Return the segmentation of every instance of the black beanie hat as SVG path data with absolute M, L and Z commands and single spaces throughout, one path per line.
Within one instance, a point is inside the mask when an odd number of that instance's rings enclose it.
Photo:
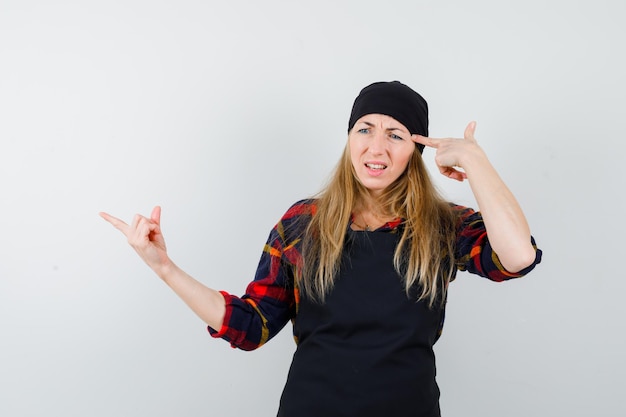
M 428 136 L 428 107 L 426 102 L 423 97 L 409 87 L 397 81 L 390 82 L 376 82 L 362 89 L 360 93 L 354 102 L 349 121 L 348 132 L 352 129 L 357 120 L 363 116 L 369 114 L 384 114 L 392 117 L 405 126 L 411 134 L 418 134 L 424 136 Z M 420 153 L 423 152 L 424 145 L 416 143 Z

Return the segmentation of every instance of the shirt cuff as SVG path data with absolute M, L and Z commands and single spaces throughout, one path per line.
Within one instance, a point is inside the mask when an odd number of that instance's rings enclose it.
M 220 329 L 218 331 L 210 326 L 207 326 L 207 329 L 211 336 L 215 338 L 222 338 L 228 330 L 227 321 L 230 316 L 229 312 L 231 301 L 232 296 L 228 293 L 224 291 L 219 291 L 224 298 L 225 302 L 226 311 L 223 322 Z

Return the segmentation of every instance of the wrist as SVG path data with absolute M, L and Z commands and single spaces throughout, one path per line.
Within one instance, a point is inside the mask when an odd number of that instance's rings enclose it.
M 167 282 L 169 278 L 175 274 L 175 269 L 176 271 L 177 267 L 169 258 L 159 266 L 158 269 L 155 269 L 156 274 L 164 281 Z
M 491 166 L 489 161 L 484 151 L 478 147 L 470 152 L 465 153 L 461 162 L 461 166 L 465 172 L 469 174 L 474 171 L 483 170 Z

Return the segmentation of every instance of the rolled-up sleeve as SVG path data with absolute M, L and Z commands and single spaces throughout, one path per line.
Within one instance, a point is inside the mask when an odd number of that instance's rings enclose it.
M 514 272 L 507 271 L 502 265 L 497 255 L 493 250 L 489 241 L 484 222 L 481 214 L 473 209 L 461 206 L 456 206 L 455 209 L 459 210 L 459 225 L 457 230 L 456 259 L 457 268 L 462 271 L 467 271 L 481 276 L 497 282 L 503 281 L 524 276 L 535 268 L 535 266 L 541 262 L 542 251 L 538 249 L 533 237 L 531 237 L 531 242 L 536 251 L 535 259 L 531 265 L 520 271 Z
M 253 350 L 263 345 L 280 331 L 295 315 L 297 290 L 294 279 L 294 266 L 300 261 L 299 244 L 299 234 L 294 233 L 294 225 L 305 211 L 307 205 L 303 201 L 292 206 L 272 230 L 265 245 L 253 280 L 247 287 L 245 295 L 238 297 L 221 290 L 225 300 L 226 312 L 221 329 L 214 329 L 209 326 L 208 330 L 213 337 L 226 339 L 234 347 L 244 350 Z

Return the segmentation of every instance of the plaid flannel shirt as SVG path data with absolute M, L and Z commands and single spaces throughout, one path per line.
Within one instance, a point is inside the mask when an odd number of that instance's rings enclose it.
M 221 290 L 226 304 L 226 311 L 222 327 L 218 330 L 209 327 L 208 330 L 213 337 L 226 339 L 234 347 L 244 350 L 252 350 L 261 346 L 274 336 L 291 320 L 295 319 L 300 298 L 293 271 L 301 266 L 301 235 L 309 220 L 316 210 L 315 200 L 303 200 L 293 205 L 273 228 L 265 246 L 253 281 L 248 285 L 245 296 L 238 297 Z M 484 223 L 481 214 L 470 208 L 454 205 L 454 209 L 459 211 L 460 217 L 457 235 L 456 254 L 457 269 L 476 274 L 494 281 L 499 282 L 523 276 L 532 270 L 541 260 L 542 252 L 536 246 L 533 238 L 532 243 L 536 251 L 535 261 L 525 269 L 516 273 L 506 271 L 489 243 Z M 402 218 L 382 226 L 378 231 L 392 231 L 401 225 Z

